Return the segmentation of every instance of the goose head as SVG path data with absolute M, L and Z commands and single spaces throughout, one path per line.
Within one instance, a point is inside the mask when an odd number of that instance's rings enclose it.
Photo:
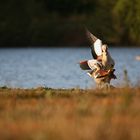
M 105 43 L 103 46 L 102 44 L 102 52 L 105 54 L 109 53 L 108 52 L 108 47 Z

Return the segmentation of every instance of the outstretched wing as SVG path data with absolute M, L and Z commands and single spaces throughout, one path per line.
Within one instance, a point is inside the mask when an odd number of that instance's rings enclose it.
M 102 55 L 102 47 L 101 49 L 102 45 L 102 41 L 95 36 L 88 30 L 86 28 L 86 31 L 87 37 L 91 45 L 91 52 L 94 59 L 97 59 L 98 56 Z
M 79 64 L 81 69 L 84 70 L 90 70 L 101 69 L 102 67 L 102 66 L 101 62 L 97 61 L 98 60 L 90 59 L 92 60 L 88 60 L 80 61 Z
M 91 69 L 88 64 L 88 60 L 83 60 L 85 61 L 80 61 L 79 64 L 81 69 L 84 70 L 91 70 Z

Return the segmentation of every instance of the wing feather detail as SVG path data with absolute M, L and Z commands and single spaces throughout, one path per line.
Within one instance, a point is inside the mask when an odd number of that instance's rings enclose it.
M 102 41 L 99 39 L 94 35 L 87 29 L 86 30 L 86 34 L 89 41 L 91 45 L 91 52 L 94 59 L 97 59 L 98 56 L 102 55 Z
M 88 64 L 88 60 L 83 61 L 79 62 L 80 68 L 83 70 L 91 70 L 91 69 Z
M 97 39 L 94 43 L 94 50 L 97 56 L 103 55 L 102 54 L 102 41 L 99 39 Z
M 98 38 L 91 33 L 87 28 L 86 30 L 86 34 L 89 41 L 92 46 L 94 43 Z

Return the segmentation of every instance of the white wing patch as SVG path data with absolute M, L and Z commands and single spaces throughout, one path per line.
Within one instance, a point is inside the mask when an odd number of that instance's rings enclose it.
M 97 69 L 101 69 L 99 68 L 102 67 L 102 64 L 98 61 L 94 59 L 89 60 L 87 61 L 88 65 L 90 68 L 91 69 L 93 70 L 97 68 Z
M 102 55 L 102 41 L 99 39 L 97 39 L 94 43 L 94 50 L 97 55 L 98 56 Z

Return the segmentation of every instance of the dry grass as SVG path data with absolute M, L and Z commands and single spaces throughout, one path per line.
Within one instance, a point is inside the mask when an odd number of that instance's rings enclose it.
M 68 90 L 58 89 L 40 88 L 27 90 L 23 89 L 16 89 L 0 88 L 0 140 L 6 139 L 45 140 L 109 140 L 140 140 L 140 88 L 135 88 L 115 89 L 110 91 L 90 90 L 70 89 Z

